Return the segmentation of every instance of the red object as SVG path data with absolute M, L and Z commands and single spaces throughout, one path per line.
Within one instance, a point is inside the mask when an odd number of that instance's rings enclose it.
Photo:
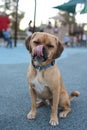
M 8 16 L 0 16 L 0 31 L 7 30 L 8 27 L 10 23 L 10 20 Z

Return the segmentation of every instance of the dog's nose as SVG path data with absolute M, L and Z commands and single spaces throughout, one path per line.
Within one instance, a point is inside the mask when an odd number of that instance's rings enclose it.
M 42 57 L 43 55 L 43 53 L 44 45 L 38 45 L 34 50 L 34 56 L 37 56 Z
M 43 61 L 46 61 L 48 56 L 48 52 L 46 47 L 43 45 L 39 45 L 36 47 L 35 48 L 33 51 L 32 58 L 35 59 Z

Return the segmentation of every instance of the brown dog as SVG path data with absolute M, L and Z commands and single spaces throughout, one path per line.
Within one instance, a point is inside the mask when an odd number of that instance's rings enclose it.
M 26 43 L 25 41 L 26 47 L 29 51 L 31 55 L 31 59 L 32 61 L 30 67 L 29 65 L 28 77 L 27 75 L 29 86 L 32 103 L 32 106 L 30 111 L 27 116 L 28 119 L 34 119 L 36 116 L 36 107 L 42 105 L 43 103 L 44 105 L 46 101 L 49 101 L 52 110 L 49 123 L 54 126 L 58 125 L 58 110 L 58 106 L 60 106 L 64 109 L 63 110 L 59 115 L 62 118 L 67 116 L 71 109 L 70 108 L 70 100 L 75 96 L 79 96 L 80 93 L 77 91 L 72 92 L 69 96 L 63 84 L 61 76 L 59 71 L 56 65 L 55 64 L 55 59 L 59 57 L 61 54 L 63 50 L 63 46 L 62 45 L 56 37 L 50 34 L 42 32 L 36 32 L 26 39 Z M 42 99 L 41 102 L 37 103 L 36 104 L 36 99 L 38 98 Z

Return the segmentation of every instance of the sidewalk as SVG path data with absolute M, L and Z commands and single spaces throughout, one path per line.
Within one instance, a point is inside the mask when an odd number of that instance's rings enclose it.
M 64 83 L 64 84 L 68 90 L 69 93 L 74 90 L 76 90 L 80 91 L 81 95 L 77 98 L 74 99 L 71 103 L 71 107 L 72 111 L 71 112 L 65 119 L 60 119 L 59 117 L 59 125 L 55 127 L 50 126 L 49 123 L 51 109 L 47 106 L 43 106 L 43 107 L 37 109 L 37 116 L 35 120 L 29 120 L 25 117 L 29 111 L 31 107 L 31 102 L 30 98 L 28 85 L 26 76 L 29 63 L 30 63 L 29 53 L 26 49 L 23 43 L 19 44 L 19 42 L 16 48 L 13 47 L 12 49 L 8 48 L 0 47 L 0 130 L 55 130 L 86 130 L 87 128 L 87 114 L 86 116 L 87 110 L 87 49 L 85 48 L 65 48 L 65 50 L 60 58 L 56 62 L 60 70 Z
M 28 60 L 30 60 L 28 55 L 26 55 L 30 53 L 26 50 L 25 44 L 24 46 L 24 41 L 20 42 L 22 43 L 18 42 L 17 45 L 17 47 L 14 47 L 14 44 L 12 48 L 6 48 L 2 46 L 0 48 L 0 64 L 11 64 L 26 63 L 30 61 Z
M 15 48 L 13 44 L 13 48 L 6 48 L 2 46 L 1 48 L 0 46 L 0 64 L 14 64 L 25 63 L 29 63 L 30 62 L 30 58 L 29 53 L 26 49 L 25 44 L 24 46 L 24 41 L 20 42 L 20 40 L 17 44 L 17 48 L 16 46 Z M 60 58 L 59 59 L 67 58 L 70 54 L 71 55 L 81 52 L 83 53 L 87 51 L 87 48 L 65 48 L 65 49 L 62 54 Z

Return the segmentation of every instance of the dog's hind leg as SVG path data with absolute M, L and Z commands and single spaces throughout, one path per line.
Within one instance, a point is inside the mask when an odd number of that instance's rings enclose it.
M 37 101 L 36 103 L 36 107 L 40 107 L 44 105 L 46 105 L 46 104 L 45 100 L 40 100 L 42 101 Z
M 60 112 L 59 117 L 61 118 L 65 118 L 67 115 L 71 110 L 71 108 L 67 107 L 66 109 L 66 106 L 62 112 Z
M 68 115 L 67 114 L 71 111 L 70 105 L 70 101 L 69 96 L 65 88 L 64 88 L 62 92 L 61 92 L 59 105 L 61 105 L 59 106 L 63 108 L 63 110 L 64 111 L 60 112 L 59 117 L 64 118 Z
M 51 106 L 52 105 L 52 101 L 48 99 L 46 100 L 42 100 L 44 99 L 41 100 L 36 102 L 36 106 L 37 108 L 42 106 L 45 105 Z

